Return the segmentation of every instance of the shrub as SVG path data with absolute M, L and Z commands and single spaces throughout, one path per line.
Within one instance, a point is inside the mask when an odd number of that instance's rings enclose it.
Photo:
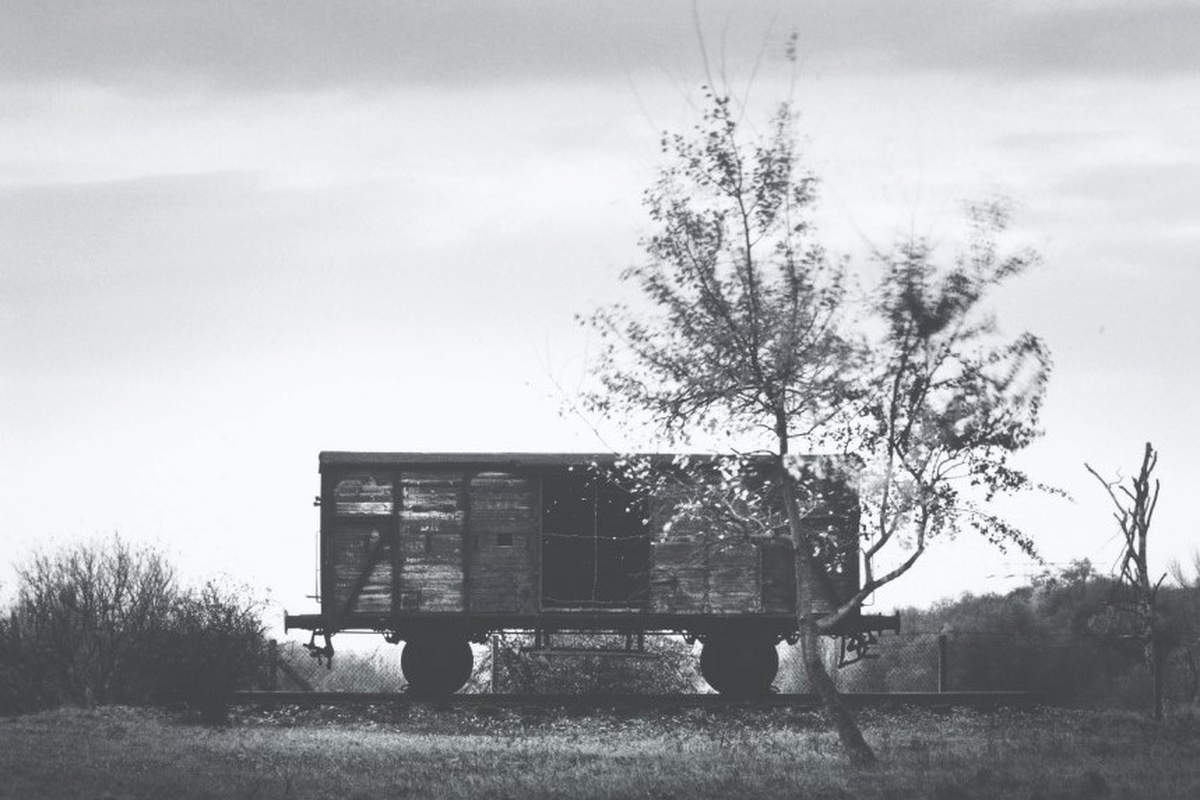
M 151 701 L 162 704 L 185 706 L 199 713 L 205 722 L 220 723 L 226 720 L 228 703 L 237 689 L 252 682 L 260 670 L 266 656 L 261 604 L 243 587 L 229 588 L 210 580 L 201 589 L 179 593 L 159 624 L 139 645 L 139 671 Z
M 0 677 L 0 711 L 24 711 L 65 703 L 85 704 L 125 701 L 134 689 L 128 682 L 135 644 L 164 616 L 175 595 L 174 571 L 160 554 L 150 549 L 134 549 L 116 535 L 105 543 L 76 545 L 52 554 L 38 554 L 18 569 L 17 600 L 0 634 Z
M 116 535 L 104 542 L 73 545 L 51 554 L 40 553 L 18 568 L 17 596 L 13 608 L 0 616 L 0 713 L 20 713 L 63 704 L 145 703 L 150 702 L 181 703 L 199 710 L 206 719 L 221 719 L 229 693 L 255 669 L 263 651 L 260 607 L 245 590 L 227 590 L 211 582 L 197 590 L 180 590 L 173 569 L 162 554 L 152 548 L 135 548 Z

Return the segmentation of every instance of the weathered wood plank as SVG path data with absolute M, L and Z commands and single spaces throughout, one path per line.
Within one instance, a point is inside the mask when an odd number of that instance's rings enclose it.
M 335 510 L 338 515 L 387 515 L 393 513 L 394 503 L 393 485 L 389 479 L 377 480 L 376 476 L 371 474 L 361 474 L 344 478 L 337 483 L 334 492 Z
M 463 519 L 461 515 L 444 518 L 413 518 L 402 515 L 400 519 L 401 535 L 405 557 L 431 557 L 440 558 L 448 562 L 461 563 Z
M 763 610 L 768 613 L 787 613 L 794 612 L 796 605 L 794 549 L 790 540 L 782 537 L 777 537 L 758 541 L 762 557 L 762 568 L 761 573 Z
M 391 521 L 348 518 L 337 520 L 333 531 L 331 559 L 333 574 L 330 584 L 333 594 L 333 606 L 334 610 L 385 612 L 390 609 L 392 571 L 391 550 L 394 540 Z M 377 563 L 370 565 L 372 553 L 377 555 Z M 352 597 L 357 589 L 357 596 Z
M 484 472 L 473 477 L 469 485 L 472 548 L 471 557 L 470 604 L 471 610 L 492 611 L 533 612 L 537 608 L 534 546 L 537 530 L 537 486 L 534 480 L 508 473 Z
M 462 475 L 455 474 L 423 473 L 406 473 L 402 477 L 402 513 L 410 515 L 431 514 L 452 514 L 461 511 L 459 501 L 459 490 L 462 483 Z
M 465 607 L 463 572 L 463 532 L 466 511 L 461 506 L 463 477 L 458 473 L 406 472 L 401 477 L 400 537 L 403 554 L 401 609 L 408 611 L 462 611 Z
M 385 552 L 378 563 L 372 568 L 368 578 L 352 607 L 352 611 L 359 612 L 385 613 L 391 610 L 392 582 L 392 567 L 389 556 L 385 547 Z
M 703 544 L 686 541 L 666 541 L 653 546 L 650 580 L 650 601 L 652 610 L 661 613 L 705 613 L 708 608 L 708 597 L 707 560 Z
M 528 478 L 495 472 L 481 473 L 473 478 L 470 485 L 472 520 L 474 530 L 496 533 L 531 534 L 535 531 L 536 517 L 534 505 L 536 497 L 535 487 Z
M 484 547 L 476 556 L 473 565 L 471 587 L 471 608 L 477 611 L 496 611 L 533 612 L 536 608 L 535 587 L 530 560 L 524 550 L 514 552 L 513 548 Z
M 762 607 L 759 573 L 759 550 L 752 542 L 722 543 L 714 547 L 709 556 L 709 604 L 712 613 L 758 613 Z
M 717 543 L 685 540 L 660 542 L 654 544 L 650 578 L 650 597 L 652 610 L 659 613 L 758 613 L 764 610 L 763 589 L 760 574 L 761 558 L 757 544 L 753 542 Z
M 405 559 L 403 570 L 403 585 L 419 588 L 419 608 L 407 610 L 433 611 L 463 611 L 463 577 L 461 567 L 457 564 L 431 562 L 421 558 Z
M 387 515 L 392 513 L 393 507 L 393 502 L 337 502 L 335 506 L 336 514 L 346 516 L 353 515 Z

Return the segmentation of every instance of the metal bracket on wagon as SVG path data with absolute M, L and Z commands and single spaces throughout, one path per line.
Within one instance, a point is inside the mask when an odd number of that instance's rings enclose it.
M 324 644 L 320 645 L 316 644 L 316 638 L 318 635 L 318 631 L 314 630 L 309 642 L 303 645 L 309 651 L 309 655 L 317 660 L 318 664 L 324 663 L 327 669 L 332 669 L 332 658 L 334 654 L 334 649 L 331 642 L 331 636 L 327 633 L 322 633 Z
M 852 625 L 838 632 L 839 638 L 839 653 L 837 663 L 839 669 L 865 659 L 877 658 L 878 654 L 870 653 L 871 649 L 879 643 L 878 635 L 890 630 L 899 633 L 900 627 L 900 617 L 898 612 L 891 615 L 861 615 L 853 619 Z
M 899 611 L 889 615 L 879 614 L 861 614 L 851 615 L 843 619 L 836 625 L 824 631 L 825 635 L 843 637 L 851 637 L 866 633 L 900 632 L 900 616 Z
M 878 639 L 874 631 L 866 631 L 845 636 L 839 637 L 839 652 L 836 667 L 842 668 L 866 659 L 878 658 L 879 654 L 870 652 L 871 648 L 878 643 Z

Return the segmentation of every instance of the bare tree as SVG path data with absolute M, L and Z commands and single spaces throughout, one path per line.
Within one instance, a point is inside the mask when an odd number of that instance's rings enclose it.
M 157 625 L 167 613 L 176 595 L 174 570 L 157 550 L 133 548 L 115 534 L 108 542 L 76 545 L 53 554 L 40 553 L 18 569 L 19 592 L 12 618 L 13 633 L 25 643 L 20 649 L 36 659 L 26 669 L 54 674 L 50 684 L 66 695 L 55 700 L 89 704 L 110 702 L 124 688 L 117 684 L 134 657 L 138 640 Z
M 1187 568 L 1177 559 L 1173 559 L 1168 565 L 1168 572 L 1182 589 L 1200 590 L 1200 550 L 1193 550 L 1191 557 L 1191 577 L 1187 573 Z
M 16 602 L 0 624 L 0 711 L 33 709 L 66 703 L 91 704 L 160 702 L 188 704 L 210 720 L 221 721 L 233 689 L 251 679 L 261 662 L 263 640 L 262 605 L 250 589 L 212 580 L 195 589 L 181 588 L 166 557 L 155 548 L 134 546 L 115 535 L 107 540 L 69 545 L 57 551 L 36 554 L 19 567 Z
M 1126 484 L 1120 479 L 1106 480 L 1092 466 L 1085 463 L 1085 467 L 1104 487 L 1114 506 L 1113 515 L 1126 541 L 1119 572 L 1119 592 L 1114 598 L 1112 606 L 1134 624 L 1132 636 L 1143 643 L 1146 661 L 1153 680 L 1153 702 L 1155 719 L 1162 719 L 1164 670 L 1174 637 L 1165 629 L 1158 597 L 1160 587 L 1167 576 L 1165 572 L 1156 580 L 1152 579 L 1148 564 L 1148 538 L 1160 491 L 1160 483 L 1152 474 L 1159 456 L 1150 443 L 1146 442 L 1139 473 Z
M 604 307 L 586 319 L 606 342 L 596 369 L 600 385 L 586 397 L 591 410 L 616 420 L 647 419 L 656 438 L 674 446 L 703 438 L 727 442 L 725 466 L 709 470 L 703 493 L 676 505 L 676 513 L 716 515 L 730 532 L 786 534 L 794 546 L 798 601 L 796 610 L 805 668 L 851 760 L 865 764 L 875 759 L 819 657 L 818 637 L 842 629 L 873 592 L 907 573 L 937 534 L 970 526 L 998 544 L 1012 543 L 1031 553 L 1033 543 L 986 508 L 997 494 L 1035 485 L 1006 459 L 1037 436 L 1036 421 L 1050 367 L 1041 340 L 1029 334 L 998 343 L 993 322 L 978 309 L 990 289 L 1025 269 L 1034 259 L 1028 251 L 1002 257 L 996 242 L 1008 219 L 997 203 L 973 210 L 974 232 L 966 250 L 949 268 L 938 267 L 928 242 L 910 240 L 894 254 L 880 254 L 884 275 L 869 302 L 856 303 L 846 288 L 845 263 L 830 257 L 815 237 L 811 216 L 817 180 L 799 164 L 790 106 L 780 106 L 765 138 L 744 144 L 730 99 L 709 91 L 707 109 L 693 136 L 664 136 L 661 147 L 670 160 L 644 198 L 655 232 L 643 242 L 648 259 L 622 275 L 641 291 L 641 305 Z M 825 527 L 807 523 L 830 499 L 813 488 L 834 463 L 858 465 L 862 518 L 863 581 L 848 593 L 839 593 L 826 554 L 840 546 Z M 775 466 L 763 480 L 748 480 L 745 454 L 767 455 Z M 804 459 L 796 446 L 843 454 L 839 461 Z

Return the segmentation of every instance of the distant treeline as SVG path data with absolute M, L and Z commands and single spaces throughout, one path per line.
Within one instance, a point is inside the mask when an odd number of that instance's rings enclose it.
M 1086 559 L 1056 574 L 1046 574 L 1006 594 L 968 595 L 924 609 L 910 608 L 901 612 L 905 631 L 898 637 L 885 636 L 874 652 L 880 656 L 840 670 L 837 680 L 843 691 L 931 691 L 941 687 L 949 691 L 982 690 L 1022 690 L 1042 692 L 1048 700 L 1058 703 L 1144 707 L 1154 688 L 1144 659 L 1146 642 L 1137 636 L 1138 629 L 1127 592 L 1115 579 L 1098 574 Z M 1195 702 L 1200 688 L 1200 584 L 1184 579 L 1177 569 L 1174 585 L 1163 584 L 1157 596 L 1160 610 L 1159 638 L 1167 654 L 1166 689 L 1168 701 L 1177 704 Z

